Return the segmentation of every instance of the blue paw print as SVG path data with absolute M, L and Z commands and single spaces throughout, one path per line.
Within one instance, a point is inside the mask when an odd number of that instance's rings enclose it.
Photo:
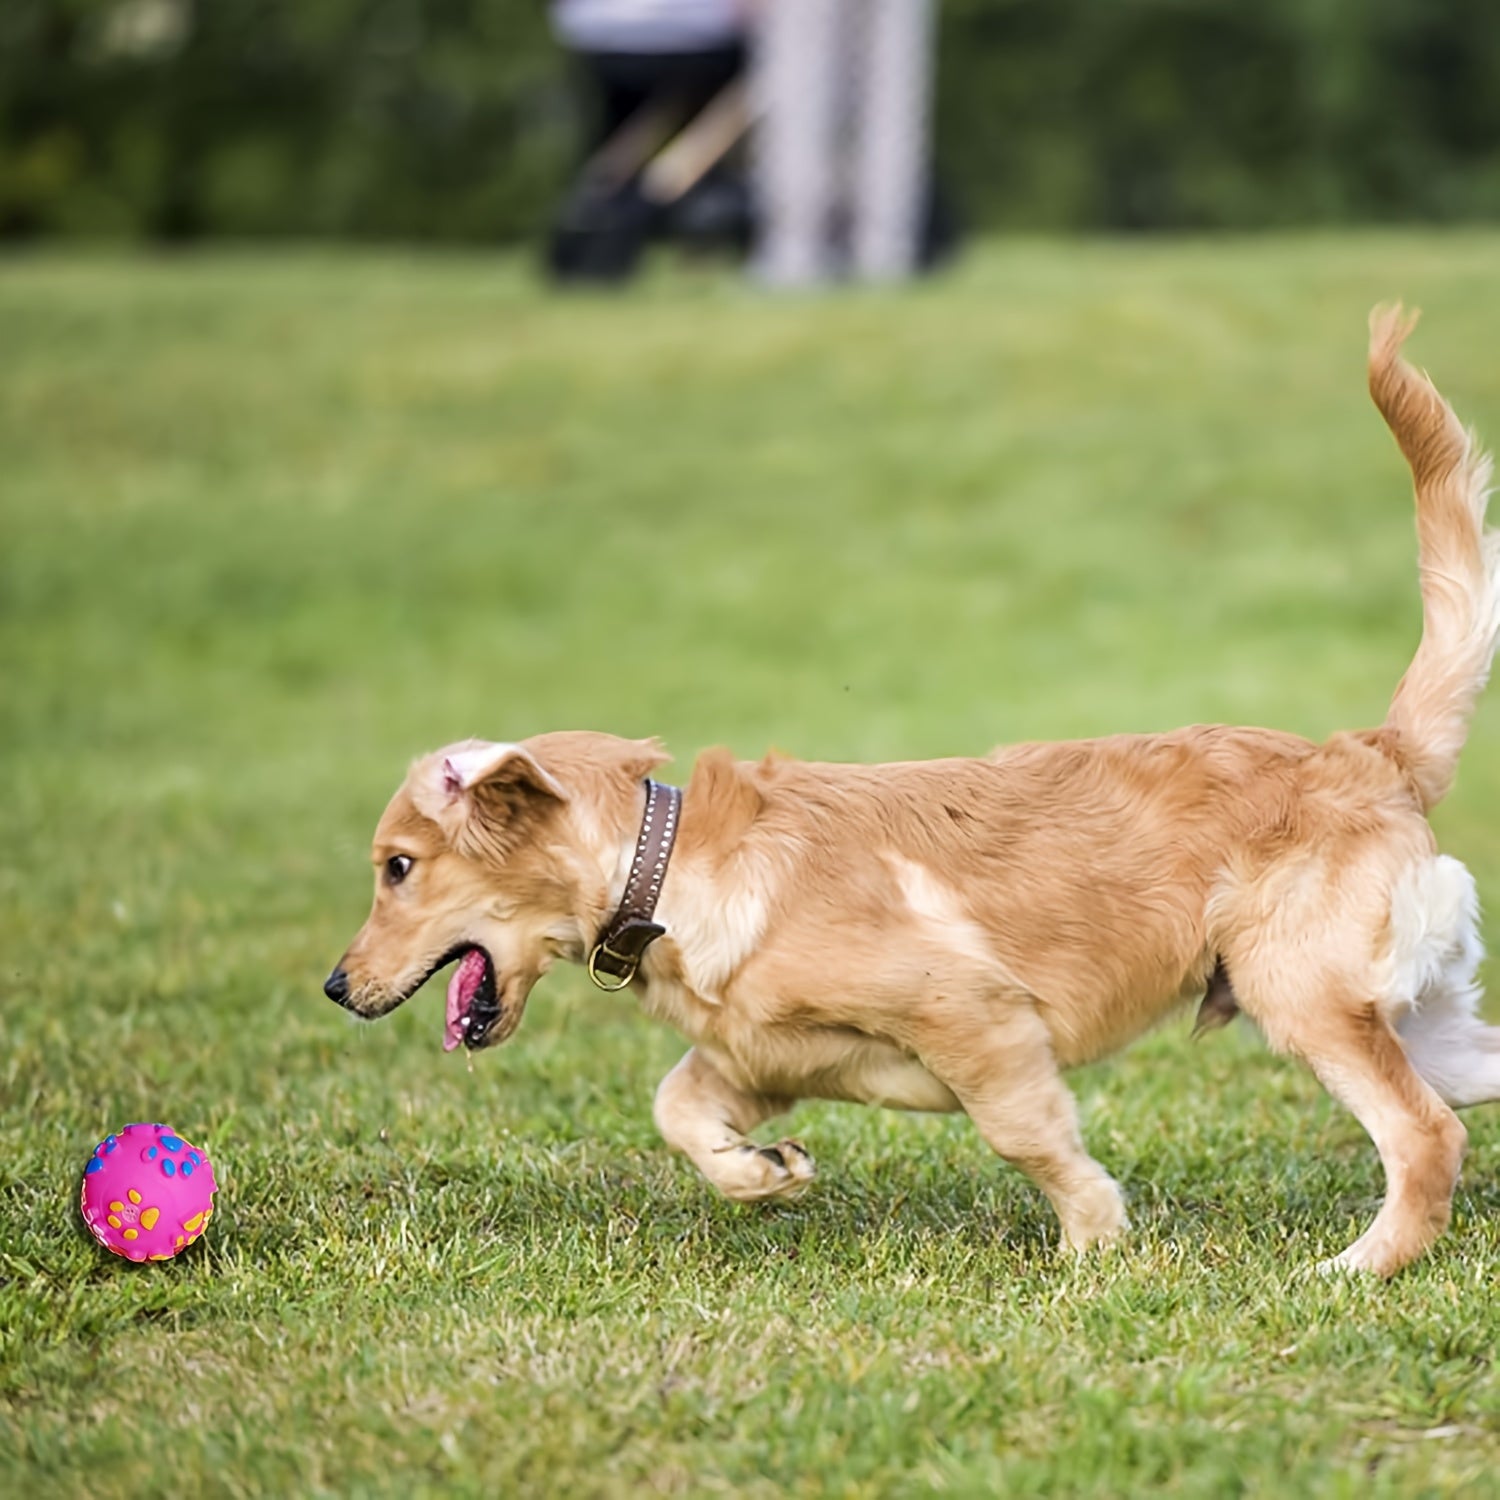
M 114 1152 L 118 1146 L 118 1139 L 116 1135 L 111 1134 L 96 1146 L 94 1153 L 85 1169 L 85 1175 L 91 1175 L 103 1170 L 105 1156 Z

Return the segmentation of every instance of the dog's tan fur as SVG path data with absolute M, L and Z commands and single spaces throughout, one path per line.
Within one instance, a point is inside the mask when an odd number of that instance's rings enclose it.
M 1322 746 L 1270 730 L 1220 727 L 1008 748 L 986 758 L 875 766 L 823 765 L 776 757 L 751 765 L 714 750 L 698 760 L 685 793 L 677 844 L 657 913 L 668 933 L 649 949 L 635 988 L 646 1010 L 688 1035 L 694 1046 L 657 1092 L 658 1127 L 722 1193 L 744 1200 L 799 1193 L 813 1176 L 810 1158 L 792 1141 L 760 1148 L 747 1133 L 806 1096 L 919 1110 L 966 1110 L 992 1147 L 1045 1190 L 1073 1247 L 1111 1238 L 1126 1225 L 1119 1189 L 1084 1149 L 1062 1070 L 1115 1051 L 1210 985 L 1220 1019 L 1238 1003 L 1276 1048 L 1303 1059 L 1370 1132 L 1386 1170 L 1388 1194 L 1372 1225 L 1335 1263 L 1387 1275 L 1423 1252 L 1446 1225 L 1466 1134 L 1453 1108 L 1500 1097 L 1500 1032 L 1477 1019 L 1477 921 L 1472 880 L 1438 852 L 1424 814 L 1447 790 L 1500 627 L 1500 553 L 1483 523 L 1487 465 L 1439 395 L 1398 353 L 1413 320 L 1379 308 L 1371 317 L 1370 391 L 1413 468 L 1425 631 L 1383 728 L 1336 735 Z M 620 898 L 643 807 L 642 779 L 665 759 L 654 743 L 561 732 L 510 746 L 471 742 L 417 761 L 377 827 L 375 910 L 344 958 L 351 1009 L 373 1017 L 400 1003 L 457 941 L 483 945 L 495 965 L 502 1014 L 490 1041 L 513 1032 L 534 982 L 558 958 L 580 962 Z M 415 861 L 399 886 L 380 873 L 397 853 Z

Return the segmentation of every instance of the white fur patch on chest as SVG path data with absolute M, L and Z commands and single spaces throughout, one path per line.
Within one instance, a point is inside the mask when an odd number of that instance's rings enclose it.
M 759 862 L 739 861 L 727 877 L 704 877 L 692 865 L 670 869 L 656 916 L 666 927 L 678 954 L 687 987 L 700 999 L 712 1005 L 722 1005 L 724 988 L 764 939 L 771 902 L 771 872 Z

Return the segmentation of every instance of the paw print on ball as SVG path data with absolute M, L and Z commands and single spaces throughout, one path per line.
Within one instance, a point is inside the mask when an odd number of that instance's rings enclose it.
M 96 1146 L 92 1157 L 85 1169 L 85 1175 L 91 1175 L 104 1170 L 107 1157 L 115 1152 L 119 1146 L 119 1139 L 116 1135 L 110 1134 Z
M 143 1161 L 157 1163 L 163 1177 L 171 1178 L 180 1174 L 184 1178 L 190 1178 L 203 1164 L 203 1158 L 197 1150 L 190 1147 L 180 1137 L 164 1132 L 159 1137 L 157 1142 L 144 1148 L 141 1154 Z M 163 1131 L 165 1127 L 153 1127 Z
M 107 1249 L 133 1260 L 167 1260 L 201 1236 L 212 1216 L 212 1200 L 217 1186 L 207 1156 L 164 1124 L 133 1124 L 99 1142 L 83 1173 L 81 1211 L 91 1232 Z

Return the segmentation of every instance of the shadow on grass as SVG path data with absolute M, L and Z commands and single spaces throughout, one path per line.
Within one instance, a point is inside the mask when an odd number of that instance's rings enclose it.
M 341 1247 L 361 1256 L 378 1247 L 453 1250 L 457 1265 L 485 1266 L 498 1254 L 608 1261 L 622 1256 L 639 1270 L 685 1264 L 754 1266 L 812 1258 L 825 1267 L 858 1271 L 876 1258 L 898 1266 L 999 1256 L 1015 1271 L 1059 1265 L 1062 1249 L 1056 1220 L 1044 1197 L 1018 1174 L 997 1165 L 989 1174 L 919 1163 L 908 1174 L 891 1164 L 823 1179 L 799 1202 L 740 1205 L 721 1199 L 684 1164 L 654 1163 L 636 1170 L 612 1162 L 581 1171 L 571 1162 L 550 1164 L 533 1158 L 504 1166 L 468 1159 L 429 1162 L 388 1174 L 348 1162 L 321 1185 L 317 1211 L 272 1193 L 225 1216 L 220 1241 L 250 1264 L 283 1262 L 288 1256 Z M 1326 1170 L 1311 1184 L 1289 1167 L 1283 1173 L 1236 1176 L 1214 1187 L 1181 1175 L 1164 1185 L 1126 1177 L 1134 1245 L 1175 1248 L 1209 1266 L 1248 1256 L 1275 1262 L 1296 1246 L 1303 1257 L 1367 1221 L 1378 1205 L 1378 1182 L 1354 1186 Z

